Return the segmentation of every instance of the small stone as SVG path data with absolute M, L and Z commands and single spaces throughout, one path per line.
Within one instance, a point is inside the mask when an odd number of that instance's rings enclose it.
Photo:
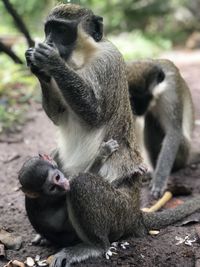
M 149 233 L 151 235 L 158 235 L 160 231 L 156 230 L 150 230 Z
M 44 267 L 49 265 L 47 261 L 48 260 L 41 260 L 43 261 L 38 261 L 37 264 L 39 267 Z
M 22 238 L 20 236 L 16 236 L 8 232 L 3 229 L 0 229 L 0 239 L 1 243 L 3 243 L 4 244 L 6 248 L 11 249 L 17 250 L 20 249 L 20 248 L 22 244 Z
M 28 256 L 25 263 L 30 267 L 33 267 L 35 264 L 35 260 L 34 262 L 33 258 L 29 257 Z
M 41 256 L 37 255 L 35 257 L 35 262 L 36 262 L 40 261 L 40 257 Z

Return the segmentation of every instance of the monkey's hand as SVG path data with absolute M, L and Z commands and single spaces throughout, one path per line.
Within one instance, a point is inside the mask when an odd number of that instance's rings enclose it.
M 32 55 L 31 59 L 34 65 L 35 66 L 39 69 L 46 73 L 47 73 L 47 75 L 51 76 L 50 72 L 51 70 L 56 68 L 61 65 L 64 65 L 64 63 L 59 54 L 58 50 L 54 47 L 50 45 L 48 45 L 44 43 L 39 43 L 36 47 Z
M 161 179 L 161 182 L 157 182 L 154 177 L 153 177 L 150 184 L 151 194 L 155 199 L 157 199 L 163 195 L 165 191 L 166 187 L 166 186 L 165 182 L 164 185 Z
M 102 156 L 103 157 L 107 157 L 114 153 L 114 152 L 118 150 L 119 146 L 118 142 L 116 140 L 112 139 L 108 140 L 108 141 L 103 143 L 101 146 L 100 153 Z
M 36 76 L 37 76 L 38 79 L 42 81 L 49 82 L 50 82 L 50 76 L 48 75 L 42 70 L 35 65 L 33 61 L 33 56 L 35 49 L 36 48 L 29 48 L 25 53 L 26 63 L 27 61 L 27 66 L 30 67 L 31 72 Z

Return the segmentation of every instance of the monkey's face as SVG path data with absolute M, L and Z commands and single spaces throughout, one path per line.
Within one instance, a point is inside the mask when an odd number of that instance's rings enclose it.
M 93 38 L 97 43 L 102 39 L 103 33 L 103 27 L 102 23 L 103 19 L 99 16 L 95 16 L 91 11 L 80 7 L 76 5 L 72 5 L 66 4 L 68 5 L 60 5 L 53 9 L 49 16 L 48 16 L 46 21 L 44 31 L 45 29 L 45 38 L 46 36 L 45 43 L 55 46 L 58 50 L 61 58 L 67 61 L 75 48 L 76 48 L 80 33 L 80 30 L 85 32 L 89 36 Z M 78 44 L 80 46 L 84 44 Z
M 46 37 L 45 42 L 48 44 L 55 46 L 59 52 L 60 56 L 66 61 L 69 57 L 73 50 L 74 49 L 77 37 L 77 22 L 73 21 L 61 20 L 51 20 L 46 22 L 45 27 L 45 35 Z

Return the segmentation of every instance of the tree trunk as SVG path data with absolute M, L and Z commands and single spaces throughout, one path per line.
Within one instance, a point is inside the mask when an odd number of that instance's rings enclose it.
M 15 63 L 19 64 L 23 64 L 23 61 L 13 52 L 11 48 L 8 47 L 0 41 L 0 52 L 3 52 L 7 54 Z

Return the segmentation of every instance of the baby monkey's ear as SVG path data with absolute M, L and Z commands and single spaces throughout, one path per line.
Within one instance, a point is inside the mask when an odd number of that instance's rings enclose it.
M 41 195 L 37 192 L 32 192 L 23 188 L 22 186 L 21 188 L 20 188 L 25 195 L 30 198 L 37 198 Z
M 39 153 L 39 159 L 40 157 L 43 161 L 44 160 L 48 162 L 55 167 L 57 167 L 57 164 L 52 157 L 46 154 L 43 154 Z

